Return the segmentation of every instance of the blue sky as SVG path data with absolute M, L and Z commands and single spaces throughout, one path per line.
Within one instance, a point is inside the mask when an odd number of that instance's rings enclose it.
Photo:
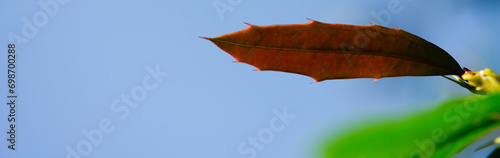
M 255 158 L 282 157 L 292 158 L 315 157 L 322 138 L 353 124 L 375 118 L 401 115 L 412 111 L 427 109 L 452 97 L 471 95 L 468 91 L 440 77 L 411 77 L 385 78 L 375 82 L 371 79 L 331 80 L 310 84 L 314 79 L 305 76 L 280 72 L 255 72 L 250 65 L 232 63 L 233 58 L 208 41 L 197 37 L 204 36 L 212 37 L 241 30 L 247 27 L 244 22 L 259 25 L 307 23 L 309 18 L 323 22 L 362 25 L 378 21 L 373 13 L 390 12 L 390 19 L 384 17 L 387 27 L 398 27 L 428 40 L 446 50 L 462 65 L 474 70 L 489 68 L 500 72 L 499 53 L 500 3 L 493 1 L 452 0 L 440 1 L 423 0 L 417 1 L 399 0 L 401 11 L 396 14 L 388 10 L 389 0 L 381 1 L 355 0 L 349 1 L 273 1 L 253 0 L 141 1 L 108 1 L 41 0 L 37 1 L 3 1 L 0 7 L 0 39 L 7 51 L 7 44 L 13 42 L 12 37 L 16 36 L 17 66 L 16 151 L 7 149 L 8 141 L 3 141 L 0 151 L 1 157 L 66 157 L 72 149 L 81 157 L 236 157 L 247 158 L 253 155 L 237 150 L 241 144 L 250 143 L 249 138 L 256 136 L 263 147 L 259 149 L 242 148 L 255 151 Z M 7 106 L 0 106 L 0 131 L 8 131 Z M 280 120 L 279 113 L 289 113 L 288 123 L 281 122 L 280 130 L 271 130 L 273 120 Z M 218 14 L 214 5 L 225 6 L 226 11 Z M 100 133 L 89 139 L 84 132 L 96 132 L 98 128 Z M 26 32 L 26 25 L 32 25 L 37 29 Z M 7 139 L 8 134 L 0 134 L 1 141 Z M 49 6 L 49 12 L 41 4 L 58 4 Z M 7 84 L 7 77 L 1 77 L 0 82 Z M 268 134 L 263 138 L 258 138 L 261 133 Z M 6 61 L 7 55 L 3 55 L 1 61 Z M 92 138 L 100 141 L 91 142 Z

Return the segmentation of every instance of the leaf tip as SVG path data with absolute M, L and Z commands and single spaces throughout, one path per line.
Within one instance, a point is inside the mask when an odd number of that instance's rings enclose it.
M 463 70 L 466 71 L 472 71 L 466 67 L 463 67 Z
M 311 22 L 308 24 L 318 23 L 322 23 L 320 22 L 319 21 L 308 18 L 305 18 Z
M 243 23 L 251 27 L 254 26 L 255 26 L 255 25 L 245 22 Z
M 211 38 L 202 36 L 198 36 L 199 38 L 208 39 L 206 40 L 211 40 Z

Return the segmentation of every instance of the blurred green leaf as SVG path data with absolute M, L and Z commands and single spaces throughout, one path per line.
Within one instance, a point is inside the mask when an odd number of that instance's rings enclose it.
M 372 122 L 351 128 L 347 133 L 336 135 L 331 139 L 327 139 L 321 152 L 324 157 L 331 158 L 362 158 L 367 157 L 371 158 L 378 157 L 382 158 L 433 157 L 439 158 L 446 157 L 450 157 L 459 152 L 474 141 L 495 129 L 500 127 L 500 93 L 481 96 L 475 95 L 453 100 L 440 105 L 433 109 L 409 116 L 397 118 L 390 118 L 383 121 Z

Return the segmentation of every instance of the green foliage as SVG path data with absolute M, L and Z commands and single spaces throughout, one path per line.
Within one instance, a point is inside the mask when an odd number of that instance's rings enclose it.
M 372 122 L 363 126 L 358 126 L 349 132 L 339 135 L 335 135 L 332 139 L 328 139 L 325 143 L 321 151 L 323 156 L 329 158 L 342 158 L 346 157 L 353 158 L 379 158 L 433 157 L 437 158 L 450 157 L 459 152 L 477 139 L 500 126 L 500 93 L 495 93 L 482 96 L 476 95 L 453 100 L 442 104 L 431 110 L 400 118 L 390 118 L 384 121 Z

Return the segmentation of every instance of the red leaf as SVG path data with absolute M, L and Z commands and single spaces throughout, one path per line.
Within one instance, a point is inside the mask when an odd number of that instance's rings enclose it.
M 339 24 L 328 24 L 311 20 L 311 22 L 306 24 L 259 26 L 252 25 L 244 30 L 212 38 L 202 37 L 211 41 L 231 55 L 239 62 L 244 62 L 254 66 L 261 70 L 274 70 L 307 75 L 318 81 L 329 79 L 364 78 L 376 78 L 404 76 L 460 75 L 464 73 L 459 64 L 447 52 L 435 45 L 421 38 L 400 29 L 393 29 L 377 25 L 359 26 Z

